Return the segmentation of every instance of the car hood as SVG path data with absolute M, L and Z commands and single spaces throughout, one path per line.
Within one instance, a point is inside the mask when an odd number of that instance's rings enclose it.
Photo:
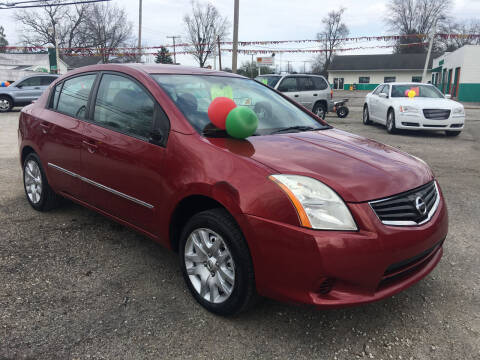
M 433 179 L 433 175 L 427 164 L 421 160 L 391 147 L 366 138 L 335 129 L 328 129 L 319 131 L 250 137 L 248 140 L 221 139 L 209 139 L 211 143 L 235 154 L 252 158 L 256 161 L 265 165 L 277 173 L 304 175 L 318 179 L 339 193 L 346 202 L 362 202 L 387 197 L 422 185 Z
M 430 109 L 430 108 L 435 109 L 451 109 L 455 107 L 459 107 L 463 105 L 455 101 L 449 99 L 437 98 L 415 98 L 411 99 L 407 98 L 392 98 L 398 105 L 409 106 L 414 106 L 423 109 L 425 108 Z

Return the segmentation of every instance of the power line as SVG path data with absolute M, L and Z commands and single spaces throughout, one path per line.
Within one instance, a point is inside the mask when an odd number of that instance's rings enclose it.
M 106 2 L 112 0 L 91 0 L 75 1 L 64 3 L 46 3 L 46 1 L 33 0 L 31 1 L 24 1 L 12 3 L 0 3 L 0 10 L 18 9 L 23 8 L 32 8 L 49 7 L 53 7 L 70 5 L 85 4 L 89 3 Z M 25 5 L 17 6 L 17 4 L 28 3 L 38 3 L 41 2 L 45 4 L 40 5 Z

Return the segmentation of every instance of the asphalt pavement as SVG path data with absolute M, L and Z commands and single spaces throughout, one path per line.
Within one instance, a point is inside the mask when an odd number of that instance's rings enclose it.
M 394 297 L 368 305 L 336 310 L 320 310 L 305 306 L 290 305 L 266 299 L 251 311 L 234 318 L 222 318 L 209 313 L 199 306 L 189 294 L 181 276 L 177 256 L 154 242 L 89 210 L 68 202 L 58 209 L 47 213 L 36 212 L 27 203 L 23 190 L 17 145 L 18 111 L 0 115 L 0 359 L 349 359 L 364 358 L 387 359 L 480 359 L 480 109 L 467 109 L 467 128 L 456 138 L 446 137 L 443 133 L 405 132 L 390 136 L 382 126 L 364 126 L 361 121 L 361 96 L 352 101 L 351 113 L 345 120 L 330 116 L 326 119 L 336 127 L 390 144 L 425 160 L 433 169 L 446 197 L 450 219 L 450 230 L 444 246 L 444 256 L 435 270 L 422 281 Z

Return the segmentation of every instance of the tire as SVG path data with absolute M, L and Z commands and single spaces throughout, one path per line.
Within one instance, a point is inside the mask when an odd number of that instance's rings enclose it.
M 326 113 L 327 111 L 325 103 L 319 102 L 317 103 L 316 103 L 312 111 L 313 113 L 322 119 L 325 119 Z
M 338 108 L 336 112 L 338 117 L 341 118 L 345 118 L 347 117 L 349 113 L 349 109 L 347 108 L 348 107 L 342 106 Z
M 23 177 L 25 194 L 30 205 L 37 211 L 48 211 L 58 206 L 60 198 L 51 188 L 48 183 L 46 176 L 38 155 L 34 153 L 30 153 L 25 159 L 23 166 Z
M 254 305 L 258 297 L 256 293 L 253 264 L 247 244 L 239 228 L 232 217 L 223 209 L 212 209 L 195 214 L 187 223 L 182 231 L 179 250 L 180 265 L 184 278 L 189 289 L 196 301 L 209 311 L 216 314 L 224 316 L 234 315 L 247 310 Z
M 462 132 L 460 131 L 445 131 L 446 135 L 446 136 L 453 137 L 457 136 Z
M 387 115 L 386 128 L 388 133 L 393 134 L 395 134 L 397 131 L 395 124 L 395 114 L 393 110 L 389 110 L 388 114 Z
M 369 112 L 368 107 L 365 103 L 363 110 L 363 114 L 362 119 L 364 125 L 368 125 L 372 124 L 372 122 L 369 117 Z
M 11 98 L 7 96 L 0 96 L 0 112 L 6 112 L 10 111 L 13 107 L 13 102 Z

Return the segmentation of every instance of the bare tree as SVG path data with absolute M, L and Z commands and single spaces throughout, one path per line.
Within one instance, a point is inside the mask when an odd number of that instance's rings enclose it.
M 317 39 L 320 40 L 322 50 L 324 50 L 317 58 L 314 62 L 314 68 L 317 73 L 319 67 L 321 67 L 325 75 L 331 62 L 334 50 L 340 47 L 344 43 L 344 39 L 348 36 L 349 32 L 348 28 L 342 19 L 344 13 L 346 9 L 341 7 L 339 11 L 332 11 L 327 14 L 327 16 L 322 19 L 324 26 L 322 31 L 317 34 Z
M 6 52 L 6 49 L 4 47 L 8 46 L 8 41 L 7 41 L 3 26 L 0 26 L 0 53 L 5 52 Z
M 14 16 L 17 22 L 23 26 L 22 41 L 26 46 L 34 46 L 55 45 L 55 38 L 57 38 L 59 47 L 64 47 L 69 48 L 81 46 L 78 30 L 85 19 L 86 10 L 90 6 L 87 4 L 64 6 L 48 6 L 46 1 L 43 7 L 33 10 L 25 10 L 17 11 Z M 50 4 L 56 4 L 61 3 L 61 0 L 49 1 Z
M 127 44 L 132 37 L 132 25 L 129 21 L 125 9 L 106 3 L 100 4 L 92 4 L 88 9 L 83 23 L 79 30 L 81 42 L 88 46 L 96 49 L 96 53 L 100 55 L 103 63 L 108 63 L 111 57 L 117 53 L 117 49 L 122 46 Z
M 396 43 L 395 51 L 398 53 L 426 52 L 426 46 L 421 45 L 417 46 L 405 46 L 412 43 L 426 42 L 426 39 L 421 35 L 430 33 L 437 21 L 439 26 L 445 21 L 448 9 L 450 8 L 451 0 L 390 0 L 387 7 L 387 15 L 385 20 L 392 33 L 400 35 L 406 35 L 409 37 L 402 37 Z
M 444 34 L 461 34 L 466 36 L 456 37 L 442 37 L 438 38 L 438 42 L 441 44 L 442 50 L 451 52 L 465 45 L 480 45 L 480 38 L 476 37 L 470 37 L 467 35 L 475 35 L 480 33 L 480 21 L 475 19 L 468 20 L 463 22 L 456 22 L 450 19 L 440 27 L 440 32 Z
M 193 45 L 187 49 L 193 52 L 192 55 L 202 68 L 203 68 L 207 60 L 212 54 L 213 49 L 216 45 L 216 37 L 224 38 L 228 33 L 227 29 L 229 25 L 228 19 L 226 17 L 222 17 L 216 8 L 211 3 L 201 4 L 195 1 L 192 1 L 192 15 L 185 15 L 184 20 L 187 41 Z

